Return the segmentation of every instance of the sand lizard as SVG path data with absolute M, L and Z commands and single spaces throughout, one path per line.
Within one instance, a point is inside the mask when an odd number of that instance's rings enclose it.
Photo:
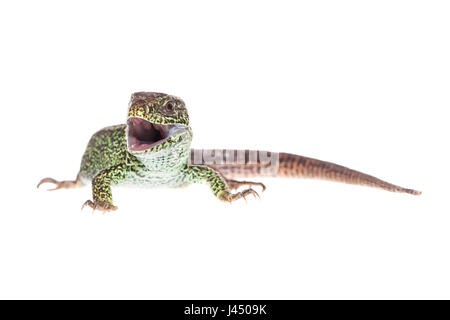
M 174 187 L 192 183 L 207 183 L 216 197 L 221 200 L 231 202 L 251 194 L 258 197 L 258 193 L 251 187 L 258 186 L 265 190 L 263 183 L 256 182 L 233 180 L 238 177 L 276 177 L 315 178 L 380 188 L 389 191 L 420 195 L 420 191 L 400 187 L 363 173 L 332 163 L 293 154 L 246 150 L 191 150 L 192 130 L 189 125 L 189 116 L 184 102 L 178 97 L 161 93 L 138 92 L 131 95 L 129 106 L 127 123 L 104 128 L 93 135 L 82 158 L 80 169 L 76 179 L 72 181 L 58 181 L 52 178 L 45 178 L 39 182 L 38 187 L 44 183 L 54 183 L 56 189 L 77 187 L 88 183 L 92 184 L 93 199 L 85 202 L 83 206 L 90 206 L 95 210 L 108 211 L 118 209 L 113 203 L 111 187 L 118 184 L 134 184 L 153 187 L 162 186 Z M 232 192 L 240 187 L 247 187 L 242 191 Z

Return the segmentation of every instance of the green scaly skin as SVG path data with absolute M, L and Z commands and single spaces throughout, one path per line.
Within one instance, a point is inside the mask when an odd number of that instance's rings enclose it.
M 258 195 L 250 188 L 238 193 L 231 193 L 225 178 L 217 171 L 209 167 L 201 165 L 188 165 L 192 135 L 192 131 L 189 125 L 189 116 L 184 103 L 181 99 L 167 94 L 157 93 L 138 92 L 133 94 L 129 105 L 128 118 L 137 121 L 145 120 L 153 124 L 173 126 L 175 130 L 170 133 L 165 141 L 154 146 L 143 150 L 133 149 L 128 138 L 130 134 L 132 123 L 107 127 L 94 134 L 88 144 L 82 159 L 79 173 L 75 181 L 57 181 L 51 178 L 44 178 L 39 184 L 50 182 L 56 185 L 55 189 L 75 187 L 86 183 L 91 182 L 93 199 L 86 201 L 83 207 L 87 205 L 97 210 L 108 211 L 118 209 L 113 203 L 111 187 L 120 184 L 127 184 L 151 187 L 164 186 L 174 187 L 184 185 L 188 183 L 204 183 L 208 184 L 216 197 L 221 200 L 230 202 L 250 194 Z

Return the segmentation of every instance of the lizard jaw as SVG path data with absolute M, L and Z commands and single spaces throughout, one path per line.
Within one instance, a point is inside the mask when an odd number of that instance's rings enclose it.
M 168 125 L 152 123 L 144 119 L 136 117 L 130 117 L 127 122 L 128 150 L 132 152 L 136 152 L 145 151 L 157 146 L 168 140 L 176 134 L 179 130 L 180 125 L 170 124 Z

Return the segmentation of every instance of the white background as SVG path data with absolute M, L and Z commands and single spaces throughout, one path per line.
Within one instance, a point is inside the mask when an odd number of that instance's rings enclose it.
M 0 298 L 289 298 L 450 298 L 449 122 L 450 84 L 450 8 L 446 1 L 254 1 L 160 1 L 79 1 L 70 3 L 58 1 L 4 1 L 0 6 L 0 83 L 1 129 Z M 189 107 L 196 148 L 247 148 L 291 152 L 338 163 L 423 192 L 420 197 L 328 182 L 307 180 L 264 180 L 268 188 L 260 201 L 251 199 L 228 205 L 217 201 L 206 186 L 198 185 L 176 190 L 115 189 L 116 212 L 104 215 L 79 208 L 90 196 L 90 188 L 52 192 L 35 189 L 40 178 L 74 179 L 87 141 L 101 127 L 125 122 L 128 99 L 133 91 L 159 91 L 181 96 Z

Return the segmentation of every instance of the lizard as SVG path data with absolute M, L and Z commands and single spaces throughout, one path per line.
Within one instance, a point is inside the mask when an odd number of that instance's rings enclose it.
M 271 177 L 315 178 L 352 184 L 370 186 L 393 192 L 421 195 L 420 191 L 404 188 L 384 181 L 364 173 L 333 163 L 294 154 L 251 150 L 213 150 L 191 149 L 192 131 L 189 122 L 188 110 L 183 100 L 176 96 L 153 92 L 136 92 L 131 95 L 126 123 L 107 127 L 95 133 L 91 138 L 83 155 L 79 172 L 75 180 L 58 181 L 52 178 L 44 178 L 37 184 L 38 189 L 43 183 L 54 183 L 52 190 L 78 187 L 91 183 L 92 187 L 92 200 L 87 200 L 82 207 L 88 206 L 95 210 L 106 212 L 118 209 L 113 203 L 112 186 L 123 184 L 151 187 L 165 186 L 172 187 L 183 186 L 192 183 L 206 183 L 218 199 L 227 202 L 232 202 L 250 195 L 260 197 L 253 187 L 260 186 L 263 192 L 266 188 L 262 183 L 235 179 L 240 178 Z

